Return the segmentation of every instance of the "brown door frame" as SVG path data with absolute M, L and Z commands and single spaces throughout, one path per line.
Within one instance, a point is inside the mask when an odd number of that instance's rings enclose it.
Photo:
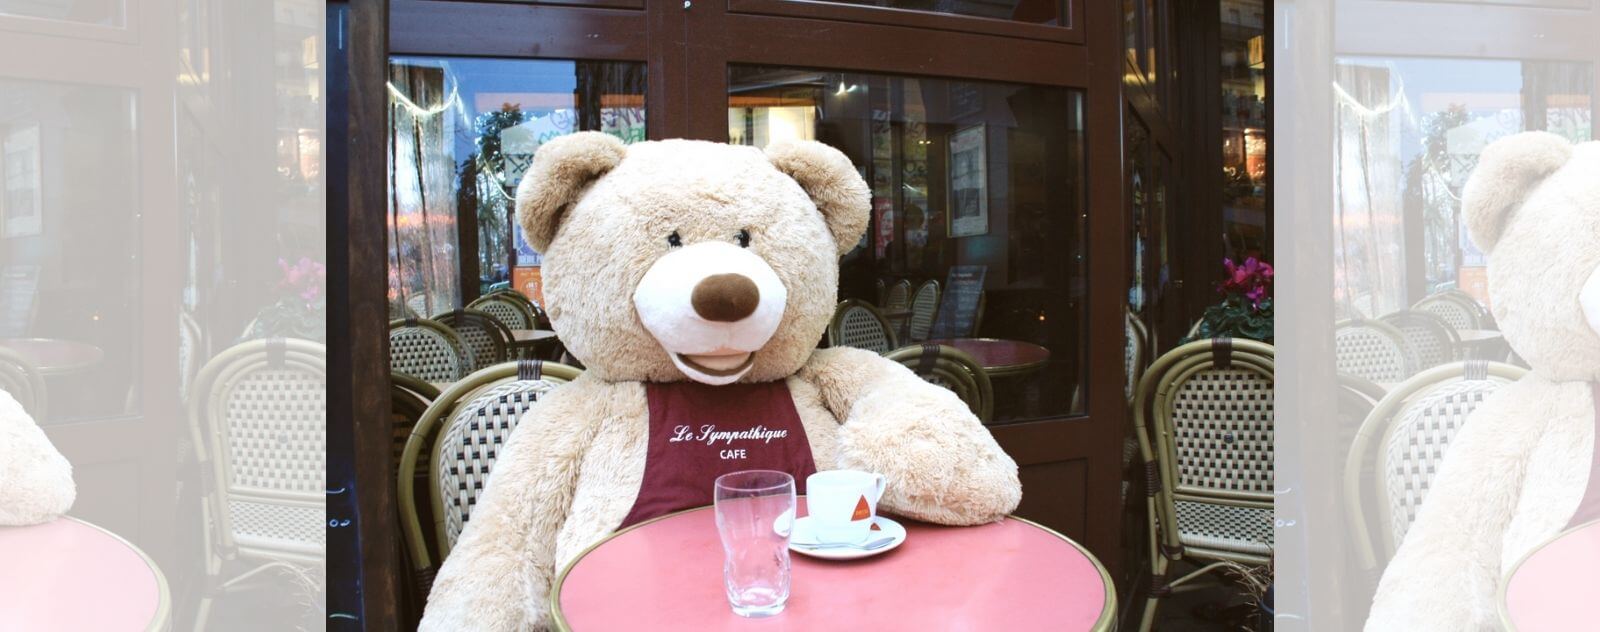
M 1124 108 L 1119 2 L 1066 0 L 1067 27 L 1055 27 L 847 5 L 744 0 L 593 0 L 548 4 L 415 0 L 393 0 L 388 13 L 387 40 L 381 48 L 369 38 L 354 38 L 370 48 L 363 66 L 352 53 L 352 209 L 363 210 L 362 235 L 381 240 L 384 202 L 356 183 L 363 178 L 386 187 L 381 159 L 356 169 L 362 151 L 381 157 L 386 110 L 381 91 L 363 92 L 360 81 L 381 87 L 388 54 L 637 61 L 646 63 L 648 136 L 653 139 L 681 137 L 726 141 L 727 64 L 745 63 L 827 68 L 876 73 L 973 79 L 1077 88 L 1085 91 L 1088 204 L 1087 241 L 1089 289 L 1086 339 L 1088 370 L 1087 414 L 991 427 L 994 434 L 1018 462 L 1026 478 L 1072 472 L 1084 482 L 1079 490 L 1033 489 L 1021 512 L 1052 502 L 1082 514 L 1082 523 L 1061 529 L 1082 542 L 1116 574 L 1120 568 L 1120 453 L 1128 417 L 1122 393 L 1125 242 L 1122 120 Z M 393 491 L 368 489 L 359 496 L 363 516 L 379 518 L 364 524 L 367 621 L 379 626 L 378 589 L 394 582 L 371 573 L 397 573 L 398 563 L 384 544 L 397 536 L 390 516 Z M 363 314 L 382 300 L 386 257 L 376 241 L 359 255 L 368 263 L 351 271 L 351 290 L 371 293 L 361 298 Z M 369 314 L 361 327 L 351 327 L 352 344 L 371 348 L 355 354 L 364 364 L 386 359 L 386 337 Z M 386 486 L 390 463 L 377 442 L 356 464 L 360 481 Z M 380 374 L 369 372 L 357 401 L 369 401 L 387 391 Z M 386 416 L 371 415 L 357 436 L 388 437 Z M 384 23 L 369 12 L 356 31 Z M 381 0 L 354 0 L 354 7 L 379 6 L 390 4 Z M 354 114 L 358 108 L 370 111 L 364 126 Z M 352 267 L 358 254 L 351 245 Z

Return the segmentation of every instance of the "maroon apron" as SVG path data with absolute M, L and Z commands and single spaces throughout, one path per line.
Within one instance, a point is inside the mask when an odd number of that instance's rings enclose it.
M 1600 381 L 1591 385 L 1595 409 L 1594 422 L 1596 431 L 1591 469 L 1585 493 L 1576 513 L 1569 523 L 1569 528 L 1577 526 L 1600 519 Z
M 804 493 L 804 479 L 816 471 L 809 443 L 788 387 L 783 380 L 765 383 L 712 386 L 694 382 L 646 383 L 649 414 L 648 446 L 644 473 L 638 496 L 622 527 L 680 510 L 712 504 L 715 478 L 734 471 L 763 469 L 787 472 L 795 478 L 798 493 Z

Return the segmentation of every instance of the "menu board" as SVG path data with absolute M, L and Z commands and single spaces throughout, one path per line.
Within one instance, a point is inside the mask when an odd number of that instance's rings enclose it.
M 987 270 L 987 265 L 959 265 L 950 268 L 942 296 L 937 319 L 933 326 L 931 338 L 949 338 L 973 336 L 980 298 L 982 294 Z
M 31 325 L 39 280 L 39 267 L 34 265 L 9 265 L 0 271 L 0 337 L 20 337 L 28 335 L 28 329 Z

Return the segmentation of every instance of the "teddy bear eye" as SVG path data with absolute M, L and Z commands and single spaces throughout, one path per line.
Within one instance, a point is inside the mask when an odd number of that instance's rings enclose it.
M 682 246 L 682 241 L 678 232 L 674 231 L 666 238 L 669 245 L 673 247 L 678 247 Z
M 747 229 L 741 229 L 736 236 L 736 240 L 739 246 L 743 248 L 748 248 L 751 240 L 751 235 Z

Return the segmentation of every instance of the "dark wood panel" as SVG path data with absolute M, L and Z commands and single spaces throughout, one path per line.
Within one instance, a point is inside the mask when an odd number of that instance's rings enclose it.
M 1077 541 L 1085 541 L 1090 513 L 1086 505 L 1089 462 L 1085 458 L 1033 464 L 1018 468 L 1023 490 L 1023 499 L 1016 512 L 1020 516 L 1051 527 Z
M 1082 30 L 1073 26 L 1081 23 L 1082 2 L 1067 2 L 1066 26 L 1037 24 L 993 18 L 811 0 L 728 0 L 728 10 L 737 13 L 783 16 L 913 27 L 924 29 L 997 35 L 1008 37 L 1081 44 L 1083 40 Z
M 636 61 L 645 59 L 648 51 L 646 32 L 648 22 L 644 12 L 620 9 L 559 7 L 525 4 L 494 4 L 450 2 L 435 0 L 395 0 L 391 14 L 389 52 L 396 54 L 482 56 Z
M 487 2 L 475 2 L 482 4 L 502 3 L 507 4 L 589 7 L 614 8 L 643 9 L 645 5 L 644 0 L 487 0 Z M 443 0 L 441 1 L 453 2 L 472 3 L 477 0 Z

